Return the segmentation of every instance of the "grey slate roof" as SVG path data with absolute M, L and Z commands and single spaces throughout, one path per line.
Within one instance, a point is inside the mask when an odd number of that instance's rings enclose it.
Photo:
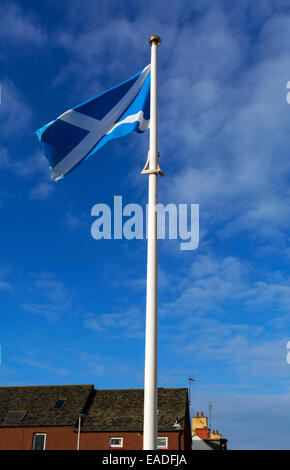
M 197 438 L 192 440 L 192 450 L 208 450 L 212 451 L 213 449 L 206 441 L 200 438 Z
M 65 386 L 38 386 L 16 387 L 0 387 L 0 427 L 35 426 L 74 426 L 78 418 L 79 414 L 83 412 L 94 389 L 94 385 L 69 385 Z M 8 411 L 28 411 L 22 421 L 10 421 L 4 419 Z M 57 410 L 53 409 L 54 404 L 57 399 L 67 399 L 65 407 Z
M 94 398 L 88 412 L 88 416 L 84 422 L 82 431 L 93 432 L 132 431 L 143 432 L 143 406 L 144 394 L 143 389 L 130 389 L 122 390 L 96 390 Z M 187 408 L 188 391 L 187 388 L 174 388 L 170 389 L 160 388 L 158 391 L 158 431 L 177 431 L 172 425 L 177 421 L 181 426 L 181 430 L 184 430 L 185 419 Z

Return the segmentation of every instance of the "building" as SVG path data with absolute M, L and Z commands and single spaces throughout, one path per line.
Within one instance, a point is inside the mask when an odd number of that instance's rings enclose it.
M 216 430 L 211 431 L 208 425 L 208 418 L 202 413 L 197 412 L 195 417 L 192 418 L 192 450 L 227 450 L 227 439 L 223 438 L 221 434 Z
M 76 386 L 41 386 L 19 387 L 0 387 L 0 449 L 25 450 L 42 448 L 47 449 L 76 449 L 77 442 L 76 425 L 79 415 L 85 410 L 94 391 L 94 385 L 78 385 Z
M 80 449 L 87 450 L 141 450 L 143 446 L 143 389 L 115 390 L 96 390 L 93 385 L 70 385 L 63 386 L 0 387 L 0 450 L 27 450 L 31 449 L 42 450 L 76 450 L 79 442 Z M 187 388 L 158 388 L 158 448 L 172 450 L 191 450 L 191 435 L 188 396 Z

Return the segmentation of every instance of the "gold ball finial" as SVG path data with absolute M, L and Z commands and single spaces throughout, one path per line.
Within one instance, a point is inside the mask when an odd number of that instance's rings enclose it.
M 160 46 L 161 42 L 161 38 L 157 35 L 153 35 L 149 38 L 149 42 L 152 47 L 153 44 L 157 44 L 155 45 Z

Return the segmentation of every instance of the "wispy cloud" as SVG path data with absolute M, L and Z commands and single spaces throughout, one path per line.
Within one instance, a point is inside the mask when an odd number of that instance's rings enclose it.
M 0 156 L 0 170 L 8 170 L 21 179 L 25 178 L 28 179 L 38 178 L 38 182 L 34 183 L 29 192 L 29 198 L 36 200 L 45 200 L 53 193 L 53 186 L 49 179 L 49 175 L 48 166 L 44 156 L 39 151 L 29 150 L 20 154 L 18 148 L 16 152 L 11 144 L 11 139 L 16 142 L 21 140 L 26 136 L 27 132 L 31 132 L 32 114 L 32 109 L 26 102 L 22 95 L 11 81 L 12 80 L 4 79 L 1 85 L 1 91 L 2 99 L 0 107 L 0 121 L 1 133 Z
M 272 315 L 278 312 L 288 313 L 290 300 L 289 279 L 287 274 L 270 270 L 262 272 L 254 263 L 246 262 L 234 257 L 221 257 L 212 253 L 197 255 L 194 263 L 188 267 L 184 267 L 182 272 L 171 281 L 179 286 L 179 293 L 175 291 L 174 301 L 168 303 L 162 299 L 161 310 L 162 315 L 178 315 L 181 310 L 185 316 L 194 313 L 221 313 L 229 309 L 229 303 L 234 310 L 239 304 L 239 309 L 243 308 L 247 311 L 271 311 Z
M 67 212 L 64 219 L 64 224 L 68 227 L 72 229 L 81 229 L 86 228 L 89 232 L 90 226 L 90 221 L 86 220 L 86 219 L 85 215 L 75 215 L 70 212 Z
M 6 47 L 10 45 L 17 45 L 21 44 L 22 48 L 26 45 L 42 45 L 46 40 L 46 33 L 35 15 L 23 10 L 17 3 L 5 1 L 0 7 L 0 40 Z
M 35 153 L 20 160 L 14 161 L 10 168 L 19 176 L 22 177 L 26 177 L 28 178 L 38 174 L 44 174 L 48 175 L 49 171 L 47 161 L 44 156 L 40 151 L 35 152 Z
M 11 80 L 6 78 L 1 81 L 1 96 L 0 115 L 1 137 L 1 143 L 5 138 L 13 136 L 17 132 L 22 132 L 27 129 L 31 121 L 32 111 L 30 107 L 22 95 Z
M 64 376 L 71 374 L 71 373 L 72 372 L 65 368 L 61 368 L 56 366 L 51 365 L 45 362 L 30 358 L 26 357 L 19 357 L 15 356 L 10 358 L 11 361 L 16 362 L 20 364 L 27 365 L 34 368 L 38 368 L 53 374 Z
M 108 313 L 97 315 L 87 314 L 85 319 L 84 326 L 98 333 L 107 332 L 111 336 L 119 336 L 120 332 L 126 337 L 132 338 L 143 337 L 144 335 L 144 321 L 140 314 L 139 309 L 132 307 L 130 308 L 118 313 Z
M 41 201 L 46 199 L 52 194 L 53 190 L 53 184 L 50 182 L 44 181 L 40 181 L 36 186 L 31 189 L 29 193 L 29 197 L 34 200 L 39 200 Z
M 46 273 L 41 273 L 32 281 L 25 296 L 26 300 L 19 301 L 19 304 L 25 311 L 45 317 L 49 322 L 53 322 L 57 321 L 65 315 L 69 316 L 74 314 L 74 310 L 72 304 L 72 299 L 71 295 L 63 282 L 60 281 L 50 274 Z
M 135 365 L 133 360 L 124 360 L 123 358 L 119 358 L 112 354 L 112 356 L 74 349 L 69 348 L 66 352 L 68 352 L 70 356 L 70 363 L 73 368 L 76 364 L 82 375 L 88 375 L 96 378 L 96 387 L 101 388 L 98 384 L 104 382 L 108 376 L 118 377 L 119 382 L 124 383 L 125 386 L 129 387 L 132 382 L 132 378 L 133 378 L 142 384 L 143 377 L 142 375 L 142 371 Z
M 0 280 L 0 290 L 11 290 L 12 286 L 11 288 L 11 283 L 7 281 Z
M 12 277 L 12 272 L 10 268 L 6 266 L 0 266 L 0 291 L 12 291 L 13 289 L 13 283 L 11 279 Z

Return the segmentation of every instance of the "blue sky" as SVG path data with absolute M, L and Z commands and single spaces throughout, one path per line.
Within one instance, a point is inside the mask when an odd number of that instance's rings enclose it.
M 198 379 L 192 387 L 192 413 L 208 410 L 208 403 L 213 401 L 213 423 L 229 440 L 229 448 L 236 449 L 289 448 L 290 414 L 290 367 L 286 360 L 290 318 L 290 189 L 290 107 L 286 101 L 286 85 L 290 77 L 290 1 L 183 1 L 168 3 L 160 1 L 71 1 L 54 2 L 44 1 L 0 2 L 0 76 L 2 101 L 0 107 L 0 185 L 1 245 L 0 274 L 2 363 L 0 367 L 0 385 L 57 384 L 94 383 L 97 388 L 143 388 L 145 306 L 146 240 L 94 240 L 91 236 L 91 207 L 97 203 L 112 204 L 114 195 L 122 195 L 124 203 L 147 204 L 147 178 L 140 174 L 147 156 L 149 134 L 133 134 L 108 144 L 59 183 L 53 183 L 34 131 L 66 110 L 132 76 L 150 62 L 149 36 L 155 32 L 163 38 L 159 53 L 159 141 L 161 165 L 166 174 L 159 186 L 159 202 L 200 204 L 200 243 L 197 251 L 180 251 L 177 240 L 161 240 L 159 245 L 159 387 L 184 387 L 188 376 Z

